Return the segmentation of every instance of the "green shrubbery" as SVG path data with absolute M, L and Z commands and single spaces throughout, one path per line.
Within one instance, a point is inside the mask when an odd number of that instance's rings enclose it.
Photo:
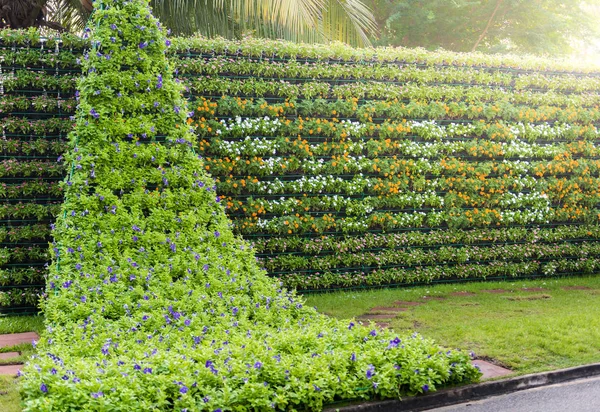
M 282 289 L 257 266 L 252 249 L 233 234 L 214 182 L 204 171 L 204 163 L 194 151 L 195 139 L 186 121 L 188 115 L 181 87 L 174 81 L 165 53 L 168 43 L 144 0 L 102 2 L 93 17 L 92 50 L 86 53 L 83 64 L 86 75 L 79 83 L 80 101 L 67 159 L 71 172 L 64 185 L 66 199 L 54 230 L 53 261 L 48 281 L 48 297 L 43 306 L 48 326 L 38 345 L 38 356 L 30 361 L 22 375 L 26 411 L 69 410 L 219 410 L 320 409 L 324 403 L 340 399 L 387 397 L 424 392 L 444 385 L 469 382 L 480 376 L 464 353 L 443 350 L 419 336 L 398 339 L 393 333 L 326 318 L 303 306 L 302 299 Z

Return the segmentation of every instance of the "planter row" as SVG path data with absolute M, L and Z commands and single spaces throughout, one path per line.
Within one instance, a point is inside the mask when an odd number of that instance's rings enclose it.
M 432 52 L 421 49 L 388 48 L 378 49 L 354 49 L 344 46 L 294 44 L 286 42 L 247 38 L 236 42 L 223 39 L 173 38 L 169 53 L 181 57 L 195 55 L 206 57 L 224 56 L 228 58 L 238 58 L 271 59 L 287 61 L 338 63 L 347 62 L 351 64 L 361 63 L 367 65 L 379 63 L 391 63 L 399 65 L 411 65 L 443 67 L 474 67 L 480 70 L 504 71 L 514 73 L 538 73 L 562 75 L 568 74 L 577 75 L 598 75 L 600 68 L 594 67 L 583 68 L 575 62 L 567 60 L 552 60 L 534 57 L 510 56 L 496 56 L 473 53 L 469 54 L 442 51 Z M 88 39 L 68 34 L 50 38 L 42 37 L 37 30 L 29 30 L 3 30 L 0 34 L 0 47 L 9 50 L 23 49 L 28 50 L 52 50 L 57 53 L 66 51 L 80 56 L 89 45 Z

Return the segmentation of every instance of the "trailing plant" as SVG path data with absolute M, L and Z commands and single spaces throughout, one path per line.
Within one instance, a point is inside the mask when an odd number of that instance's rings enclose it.
M 260 270 L 250 247 L 233 233 L 215 184 L 194 149 L 197 140 L 187 124 L 188 114 L 180 85 L 175 82 L 165 55 L 169 42 L 144 0 L 97 1 L 89 32 L 93 47 L 83 65 L 86 75 L 78 85 L 81 92 L 70 149 L 64 157 L 73 168 L 64 186 L 66 197 L 55 227 L 47 295 L 43 305 L 47 326 L 37 346 L 37 354 L 23 370 L 22 389 L 25 411 L 77 410 L 229 410 L 254 409 L 321 410 L 326 403 L 341 399 L 388 397 L 426 392 L 445 385 L 474 381 L 481 375 L 464 352 L 444 350 L 421 336 L 399 337 L 392 332 L 328 318 L 304 306 L 302 298 L 286 290 Z

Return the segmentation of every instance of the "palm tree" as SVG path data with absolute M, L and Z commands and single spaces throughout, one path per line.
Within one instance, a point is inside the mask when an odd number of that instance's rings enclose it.
M 336 40 L 355 45 L 369 45 L 369 35 L 376 33 L 376 24 L 370 9 L 359 0 L 151 0 L 154 11 L 165 24 L 183 35 L 197 32 L 210 37 L 217 35 L 228 37 L 239 37 L 242 33 L 250 31 L 257 37 L 280 38 L 293 41 L 316 42 L 325 42 Z M 191 9 L 196 13 L 190 13 Z
M 340 41 L 354 45 L 370 45 L 369 36 L 376 33 L 376 24 L 370 9 L 360 0 L 149 0 L 155 13 L 167 27 L 171 28 L 175 35 L 188 35 L 198 33 L 208 37 L 221 36 L 231 38 L 238 38 L 247 33 L 259 37 L 284 39 L 299 42 L 319 42 Z M 27 3 L 35 3 L 44 9 L 46 20 L 58 22 L 70 30 L 82 29 L 91 9 L 91 0 L 15 0 Z

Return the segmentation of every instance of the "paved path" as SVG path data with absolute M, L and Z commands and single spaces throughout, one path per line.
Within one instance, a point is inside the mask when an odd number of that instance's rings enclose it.
M 22 333 L 8 334 L 0 335 L 0 347 L 12 346 L 23 343 L 32 343 L 33 340 L 39 340 L 39 335 L 34 332 L 25 332 L 27 333 Z
M 25 332 L 27 333 L 5 334 L 0 336 L 0 347 L 5 347 L 12 346 L 24 343 L 31 343 L 35 340 L 37 341 L 39 338 L 38 334 L 33 332 Z M 0 365 L 0 375 L 7 375 L 16 376 L 18 372 L 24 365 L 20 364 Z M 5 353 L 0 353 L 0 359 L 10 359 L 21 354 L 17 352 L 9 352 Z
M 437 412 L 563 412 L 600 412 L 600 376 L 591 378 L 584 379 L 548 386 L 515 392 L 510 394 L 493 397 L 487 399 L 429 410 Z

